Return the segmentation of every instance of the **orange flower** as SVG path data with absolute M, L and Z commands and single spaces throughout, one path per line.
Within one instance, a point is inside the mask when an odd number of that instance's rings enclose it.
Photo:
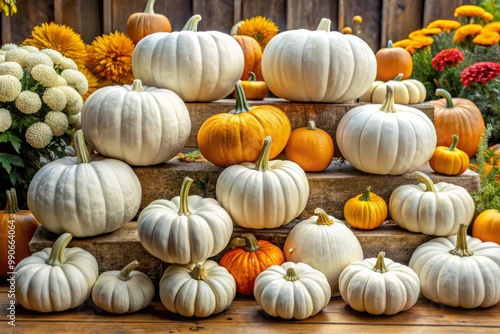
M 406 50 L 413 54 L 414 53 L 418 50 L 429 46 L 433 43 L 434 39 L 430 37 L 423 35 L 418 35 L 413 38 L 409 44 L 405 47 Z
M 487 24 L 483 27 L 483 30 L 487 30 L 494 31 L 500 33 L 500 21 L 494 21 L 496 22 L 491 22 Z
M 470 17 L 481 17 L 482 15 L 485 11 L 482 7 L 474 5 L 463 5 L 456 8 L 454 14 L 455 17 L 461 16 Z
M 410 33 L 408 37 L 411 39 L 415 37 L 415 36 L 419 36 L 436 35 L 442 32 L 443 31 L 439 28 L 424 28 L 417 30 Z
M 344 34 L 352 34 L 352 28 L 348 27 L 344 27 L 341 32 Z
M 438 28 L 442 30 L 442 31 L 449 32 L 453 30 L 456 30 L 462 26 L 460 22 L 453 20 L 449 20 L 439 19 L 441 20 L 436 20 L 432 22 L 427 25 L 427 28 Z
M 485 21 L 489 21 L 493 20 L 494 16 L 490 13 L 489 12 L 485 12 L 481 15 L 481 19 Z
M 484 30 L 474 38 L 473 41 L 476 44 L 487 46 L 493 45 L 498 43 L 500 39 L 500 35 L 498 32 L 490 30 L 486 30 L 482 29 Z
M 277 34 L 279 30 L 276 24 L 272 21 L 262 16 L 257 16 L 245 20 L 238 28 L 237 35 L 247 35 L 255 38 L 259 43 L 263 51 L 269 41 Z
M 479 24 L 468 24 L 459 28 L 455 33 L 453 40 L 457 44 L 463 41 L 467 36 L 474 37 L 480 33 L 483 28 L 484 27 Z
M 408 38 L 409 39 L 404 39 L 393 43 L 393 47 L 397 47 L 406 48 L 412 41 L 412 40 Z

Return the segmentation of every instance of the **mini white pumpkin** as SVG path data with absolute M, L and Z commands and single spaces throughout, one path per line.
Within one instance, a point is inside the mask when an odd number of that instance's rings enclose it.
M 375 81 L 369 90 L 359 98 L 359 102 L 367 102 L 381 104 L 383 103 L 386 95 L 387 85 L 390 85 L 394 92 L 394 102 L 398 104 L 404 104 L 402 105 L 421 103 L 425 100 L 427 93 L 426 89 L 422 82 L 415 79 L 410 79 L 402 80 L 403 74 L 399 74 L 395 79 L 386 82 L 380 81 Z
M 226 268 L 218 265 L 215 261 L 209 260 L 201 264 L 171 265 L 166 269 L 159 283 L 159 291 L 160 299 L 162 303 L 168 311 L 187 317 L 205 317 L 222 312 L 230 306 L 234 299 L 236 294 L 236 283 L 233 277 Z
M 258 275 L 255 280 L 254 291 L 254 295 L 257 302 L 268 315 L 285 319 L 293 319 L 302 320 L 319 313 L 330 302 L 331 296 L 331 292 L 330 285 L 325 275 L 320 271 L 304 263 L 285 262 L 281 265 L 274 265 L 267 268 Z
M 461 186 L 450 183 L 444 182 L 433 183 L 429 176 L 419 171 L 412 173 L 421 183 L 416 185 L 412 184 L 401 185 L 392 191 L 389 201 L 389 210 L 392 220 L 399 226 L 412 232 L 422 233 L 427 235 L 442 236 L 446 236 L 456 234 L 461 224 L 469 225 L 471 223 L 475 210 L 474 200 L 466 189 Z
M 66 248 L 72 238 L 71 233 L 63 233 L 55 242 L 51 248 L 46 248 L 20 261 L 15 268 L 16 299 L 23 307 L 40 312 L 55 312 L 64 311 L 81 305 L 87 300 L 96 281 L 99 273 L 97 260 L 92 254 L 78 247 Z
M 125 266 L 121 271 L 115 270 L 107 271 L 100 274 L 92 290 L 92 299 L 97 306 L 108 312 L 117 314 L 132 313 L 147 307 L 151 302 L 155 294 L 155 288 L 150 278 L 145 274 L 139 271 L 135 270 L 139 265 L 139 261 L 135 260 Z
M 461 307 L 469 309 L 479 307 L 484 308 L 496 305 L 500 300 L 500 245 L 493 242 L 483 242 L 479 239 L 467 235 L 467 225 L 462 224 L 457 234 L 451 236 L 435 238 L 417 247 L 410 258 L 409 265 L 419 276 L 421 284 L 421 294 L 429 300 L 453 307 Z
M 371 258 L 360 261 L 353 262 L 343 270 L 339 278 L 339 285 L 340 293 L 344 301 L 357 311 L 364 312 L 376 315 L 392 315 L 409 309 L 415 305 L 418 299 L 420 292 L 420 281 L 418 275 L 409 267 L 386 258 L 384 252 L 379 252 L 377 258 Z

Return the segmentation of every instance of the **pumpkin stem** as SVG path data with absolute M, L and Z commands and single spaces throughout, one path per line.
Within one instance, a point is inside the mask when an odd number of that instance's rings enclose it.
M 327 18 L 322 18 L 319 24 L 318 25 L 316 30 L 323 30 L 327 32 L 330 32 L 331 26 L 331 20 Z
M 385 273 L 387 270 L 385 263 L 385 252 L 379 252 L 377 258 L 375 265 L 373 269 L 373 270 L 381 273 Z
M 314 209 L 314 213 L 318 216 L 317 220 L 317 224 L 320 225 L 333 225 L 334 223 L 334 222 L 323 209 L 319 208 Z
M 473 254 L 475 253 L 468 248 L 467 237 L 467 225 L 463 224 L 460 225 L 460 226 L 457 234 L 456 245 L 455 249 L 449 251 L 452 255 L 456 255 L 462 257 L 475 255 Z
M 368 186 L 364 192 L 359 198 L 360 201 L 369 201 L 371 200 L 370 196 L 371 186 Z
M 50 252 L 49 257 L 46 262 L 49 265 L 54 266 L 58 266 L 63 264 L 67 261 L 64 253 L 67 246 L 71 240 L 73 236 L 71 233 L 66 232 L 58 237 L 53 246 Z
M 135 79 L 133 80 L 132 89 L 130 90 L 134 91 L 141 92 L 143 91 L 142 81 L 139 79 Z
M 183 28 L 182 31 L 190 31 L 197 32 L 198 26 L 198 22 L 202 19 L 201 15 L 197 14 L 195 15 L 193 15 L 187 22 Z
M 284 277 L 283 278 L 288 281 L 293 282 L 299 280 L 300 278 L 296 273 L 294 269 L 295 268 L 288 268 Z
M 235 90 L 236 94 L 235 101 L 235 108 L 228 113 L 233 114 L 239 114 L 241 113 L 250 111 L 251 109 L 247 101 L 246 96 L 243 89 L 241 84 L 241 80 L 238 80 L 235 85 Z
M 254 72 L 250 71 L 248 72 L 249 74 L 249 79 L 248 77 L 247 81 L 257 81 L 256 78 L 256 76 Z
M 5 208 L 4 213 L 9 214 L 14 214 L 19 212 L 20 211 L 18 206 L 17 195 L 15 188 L 11 188 L 11 189 L 6 191 L 7 197 L 7 203 Z
M 190 187 L 193 181 L 193 179 L 189 177 L 185 177 L 182 184 L 180 194 L 180 201 L 179 210 L 178 214 L 181 215 L 189 216 L 190 214 L 188 206 L 188 195 Z
M 232 240 L 231 243 L 231 248 L 234 249 L 234 248 L 243 246 L 245 251 L 249 252 L 253 252 L 257 251 L 260 247 L 255 236 L 253 234 L 247 233 L 246 234 L 242 234 L 241 237 L 237 237 Z
M 388 48 L 393 48 L 393 44 L 392 40 L 388 40 L 387 47 Z
M 264 172 L 270 170 L 269 165 L 269 156 L 272 140 L 270 136 L 266 136 L 264 142 L 254 169 L 258 171 Z
M 153 9 L 155 1 L 156 0 L 148 0 L 148 1 L 145 8 L 144 13 L 149 14 L 154 14 L 154 9 Z
M 315 122 L 312 120 L 311 119 L 308 123 L 308 125 L 307 129 L 310 130 L 315 130 L 316 128 Z
M 419 171 L 415 171 L 414 174 L 417 179 L 421 182 L 425 184 L 426 188 L 426 191 L 429 191 L 436 192 L 435 186 L 433 182 L 428 175 L 425 174 Z
M 388 112 L 392 113 L 397 111 L 395 107 L 394 100 L 393 88 L 388 84 L 386 87 L 387 89 L 385 98 L 383 103 L 381 107 L 380 108 L 381 111 Z
M 454 134 L 452 135 L 453 141 L 451 145 L 448 149 L 450 151 L 454 151 L 456 148 L 458 143 L 459 137 L 456 135 Z
M 398 76 L 396 76 L 393 80 L 393 81 L 397 81 L 400 82 L 402 80 L 403 76 L 403 74 L 401 73 L 399 73 Z
M 134 260 L 125 266 L 117 276 L 117 278 L 123 281 L 126 281 L 130 280 L 130 273 L 139 266 L 139 262 L 136 260 Z
M 84 163 L 90 163 L 91 161 L 90 153 L 89 153 L 85 143 L 85 140 L 84 135 L 82 129 L 78 130 L 74 133 L 74 142 L 77 159 L 77 164 Z
M 455 108 L 455 105 L 453 101 L 452 97 L 450 93 L 444 89 L 440 88 L 437 88 L 435 94 L 437 96 L 441 96 L 445 98 L 446 102 L 446 108 L 448 109 Z
M 193 269 L 191 273 L 191 277 L 194 279 L 199 280 L 204 280 L 204 279 L 208 274 L 206 269 L 203 265 L 199 264 L 197 264 Z

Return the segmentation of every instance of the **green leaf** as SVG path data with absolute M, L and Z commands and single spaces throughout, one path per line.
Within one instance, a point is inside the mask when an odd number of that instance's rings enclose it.
M 18 137 L 9 131 L 6 131 L 0 134 L 0 143 L 10 143 L 17 153 L 20 153 L 20 149 L 22 142 L 22 140 Z
M 12 166 L 23 167 L 24 167 L 24 163 L 21 157 L 21 156 L 4 153 L 0 153 L 0 165 L 8 172 L 6 173 L 11 173 L 12 167 Z

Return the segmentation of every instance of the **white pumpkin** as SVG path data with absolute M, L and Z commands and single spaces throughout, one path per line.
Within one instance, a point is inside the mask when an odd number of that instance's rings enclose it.
M 183 182 L 179 196 L 174 197 L 170 200 L 162 199 L 155 200 L 142 210 L 137 221 L 138 238 L 145 249 L 154 256 L 168 263 L 185 264 L 202 262 L 222 251 L 230 241 L 233 230 L 233 223 L 227 211 L 213 198 L 203 198 L 197 195 L 188 196 L 189 189 L 194 179 L 186 177 Z
M 228 34 L 217 31 L 207 31 L 203 32 L 197 31 L 197 25 L 201 19 L 201 15 L 193 15 L 180 32 L 159 32 L 148 35 L 139 41 L 135 47 L 132 58 L 132 66 L 134 77 L 141 80 L 145 85 L 170 89 L 176 93 L 186 102 L 192 102 L 196 101 L 207 102 L 223 98 L 230 94 L 234 89 L 235 84 L 241 77 L 244 67 L 244 57 L 242 49 L 236 40 Z
M 267 136 L 265 140 L 258 159 L 255 163 L 247 162 L 237 165 L 228 166 L 219 176 L 216 185 L 216 198 L 228 212 L 235 223 L 242 227 L 255 229 L 274 228 L 287 224 L 299 215 L 305 208 L 309 195 L 309 185 L 307 177 L 302 168 L 294 162 L 286 160 L 275 160 L 269 161 L 269 153 L 271 145 L 271 137 Z
M 190 115 L 186 106 L 179 96 L 170 90 L 151 87 L 143 87 L 140 79 L 135 79 L 133 85 L 113 86 L 107 86 L 99 89 L 89 96 L 82 107 L 81 116 L 81 126 L 88 142 L 100 155 L 121 160 L 133 166 L 145 166 L 154 165 L 168 161 L 183 149 L 190 135 L 191 125 Z
M 97 260 L 92 254 L 78 247 L 66 248 L 72 238 L 71 233 L 63 233 L 55 242 L 51 248 L 46 248 L 20 261 L 15 268 L 15 291 L 16 299 L 23 307 L 40 312 L 58 312 L 74 308 L 84 303 L 90 295 L 99 273 Z
M 155 288 L 150 278 L 145 274 L 134 269 L 138 267 L 139 263 L 136 259 L 120 270 L 112 270 L 101 273 L 98 277 L 92 289 L 92 300 L 97 306 L 108 312 L 117 314 L 132 313 L 149 306 L 155 294 Z
M 336 136 L 336 141 L 343 157 L 355 168 L 367 173 L 387 175 L 399 175 L 412 172 L 423 166 L 433 155 L 437 140 L 435 128 L 428 116 L 421 111 L 415 108 L 394 103 L 393 92 L 391 86 L 387 84 L 387 95 L 383 105 L 369 104 L 358 106 L 348 111 L 341 119 L 337 127 Z
M 422 82 L 415 79 L 410 79 L 402 80 L 403 75 L 401 74 L 394 79 L 386 82 L 376 80 L 369 90 L 359 98 L 359 102 L 367 102 L 379 104 L 383 103 L 386 95 L 387 85 L 390 85 L 394 92 L 394 102 L 398 104 L 405 104 L 403 105 L 421 103 L 425 100 L 427 93 L 426 89 Z
M 325 274 L 331 287 L 332 296 L 337 296 L 340 294 L 338 284 L 340 274 L 347 266 L 356 261 L 360 261 L 364 259 L 363 250 L 359 241 L 353 232 L 341 221 L 331 216 L 328 216 L 324 210 L 317 208 L 314 212 L 316 215 L 301 221 L 291 230 L 285 241 L 284 248 L 284 253 L 286 261 L 297 262 L 303 262 L 310 265 Z
M 327 279 L 323 273 L 304 263 L 285 262 L 281 265 L 274 265 L 267 268 L 258 275 L 255 280 L 254 291 L 254 295 L 257 302 L 268 315 L 285 319 L 293 319 L 302 320 L 319 313 L 330 302 L 331 296 L 331 290 Z
M 440 236 L 445 236 L 456 234 L 461 224 L 469 225 L 473 218 L 475 211 L 475 204 L 473 199 L 467 190 L 461 186 L 450 183 L 444 182 L 433 183 L 429 176 L 417 170 L 414 175 L 422 183 L 416 184 L 409 184 L 401 185 L 392 191 L 389 201 L 389 212 L 392 219 L 397 225 L 412 232 L 422 233 L 427 235 Z
M 137 176 L 129 165 L 120 160 L 93 156 L 92 160 L 85 144 L 82 130 L 78 130 L 74 136 L 76 157 L 66 157 L 50 162 L 37 171 L 28 188 L 27 199 L 28 206 L 37 220 L 48 230 L 57 234 L 68 232 L 77 237 L 83 237 L 94 236 L 114 231 L 133 219 L 139 208 L 142 196 L 142 189 L 141 184 Z
M 497 304 L 500 300 L 500 245 L 493 242 L 483 242 L 479 239 L 467 235 L 467 225 L 463 224 L 456 235 L 435 238 L 417 247 L 410 258 L 409 265 L 419 276 L 421 284 L 421 295 L 432 301 L 453 307 L 461 307 L 469 309 L 479 307 L 486 308 Z
M 418 275 L 409 267 L 386 258 L 384 252 L 379 252 L 377 258 L 371 258 L 358 261 L 352 263 L 343 270 L 339 278 L 339 285 L 340 293 L 344 301 L 357 311 L 377 315 L 392 315 L 409 309 L 415 305 L 420 294 L 420 281 Z
M 261 63 L 263 77 L 268 87 L 275 95 L 291 101 L 310 102 L 322 102 L 335 103 L 346 102 L 356 99 L 368 90 L 376 78 L 377 66 L 375 55 L 367 43 L 355 35 L 347 35 L 334 31 L 330 31 L 331 20 L 323 18 L 315 31 L 303 29 L 285 31 L 272 38 L 264 50 Z
M 175 264 L 168 267 L 165 271 L 159 283 L 159 291 L 160 299 L 162 303 L 168 311 L 187 317 L 205 317 L 222 312 L 230 306 L 236 295 L 236 283 L 233 277 L 226 268 L 218 265 L 215 261 L 209 260 L 201 264 L 189 264 L 184 266 Z

